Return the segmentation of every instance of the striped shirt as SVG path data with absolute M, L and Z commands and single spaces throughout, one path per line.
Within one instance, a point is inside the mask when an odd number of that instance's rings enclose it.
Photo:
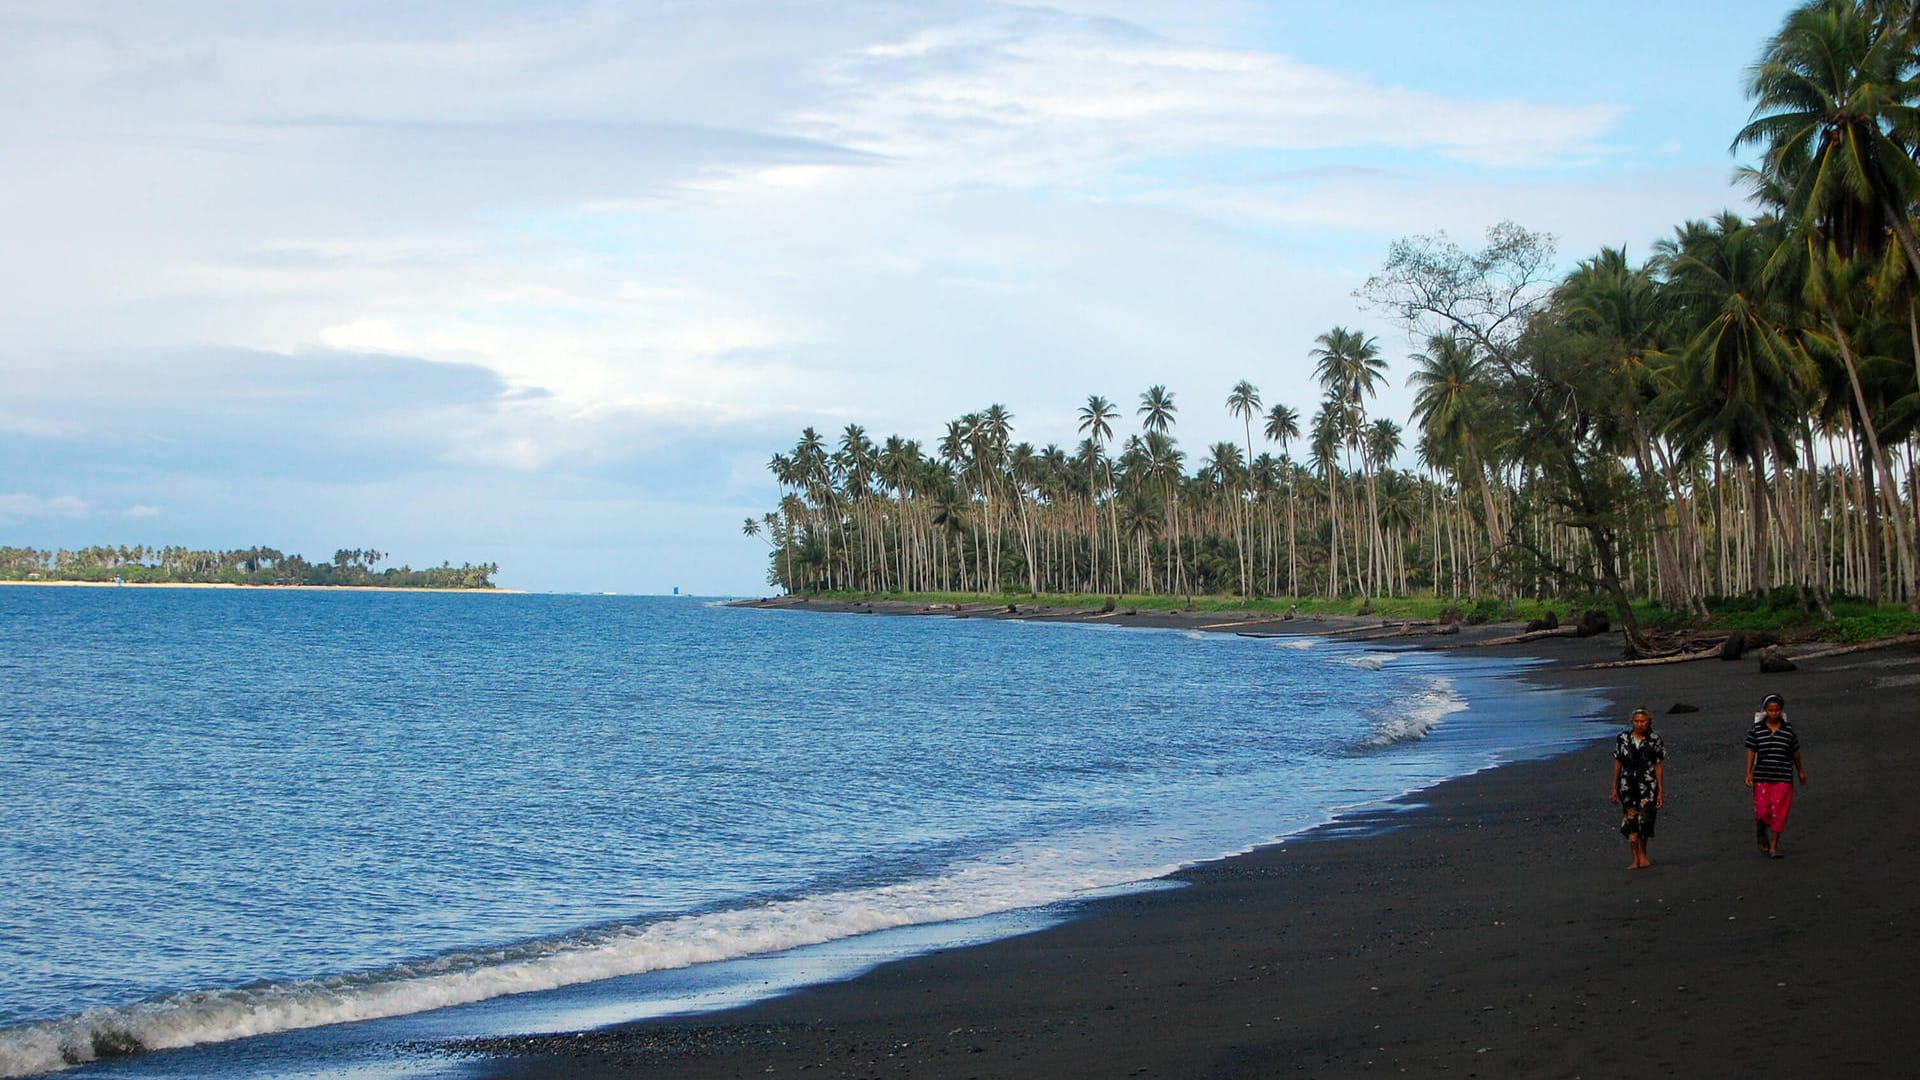
M 1794 756 L 1800 749 L 1799 741 L 1791 724 L 1783 719 L 1778 731 L 1771 730 L 1764 720 L 1753 723 L 1746 737 L 1745 747 L 1753 752 L 1752 779 L 1756 782 L 1779 782 L 1792 783 L 1795 775 Z

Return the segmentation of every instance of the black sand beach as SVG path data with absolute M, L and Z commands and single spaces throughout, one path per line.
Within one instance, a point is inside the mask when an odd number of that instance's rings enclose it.
M 1668 796 L 1648 869 L 1633 872 L 1607 796 L 1611 755 L 1602 741 L 1563 757 L 1495 769 L 1426 791 L 1410 809 L 1330 826 L 1299 840 L 1181 873 L 1190 887 L 1089 903 L 1082 916 L 1046 932 L 891 963 L 860 977 L 731 1011 L 576 1034 L 491 1040 L 462 1047 L 492 1076 L 678 1077 L 811 1076 L 853 1077 L 1698 1076 L 1908 1076 L 1920 1069 L 1920 1034 L 1903 987 L 1920 956 L 1920 798 L 1920 648 L 1912 644 L 1805 661 L 1796 672 L 1763 676 L 1752 659 L 1585 671 L 1576 665 L 1618 658 L 1618 635 L 1487 647 L 1493 653 L 1551 658 L 1534 677 L 1602 689 L 1620 708 L 1648 704 L 1669 747 Z M 1797 800 L 1779 861 L 1755 851 L 1741 738 L 1766 692 L 1782 692 L 1802 737 L 1810 782 Z M 1152 621 L 1209 626 L 1219 617 L 1159 614 Z M 1336 628 L 1300 621 L 1284 628 L 1309 632 Z M 1668 715 L 1676 702 L 1700 711 Z

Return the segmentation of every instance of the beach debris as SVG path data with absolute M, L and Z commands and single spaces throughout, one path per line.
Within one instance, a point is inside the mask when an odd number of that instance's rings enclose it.
M 1616 661 L 1577 665 L 1573 670 L 1594 670 L 1657 665 L 1688 662 L 1706 659 L 1717 655 L 1718 651 L 1717 647 L 1693 652 L 1680 652 Z
M 1690 713 L 1696 713 L 1700 711 L 1699 707 L 1685 703 L 1674 703 L 1667 711 L 1668 715 Z
M 1455 649 L 1496 646 L 1525 643 L 1555 637 L 1575 636 L 1575 628 L 1563 626 L 1554 629 L 1530 631 L 1499 637 L 1487 638 L 1433 646 L 1436 649 Z M 1458 633 L 1460 628 L 1456 625 L 1450 630 L 1444 628 L 1434 631 L 1438 633 Z
M 1794 657 L 1794 660 L 1803 661 L 1903 645 L 1920 644 L 1920 634 L 1906 634 L 1899 636 L 1838 646 L 1800 654 Z
M 1775 645 L 1761 651 L 1758 662 L 1760 672 L 1765 673 L 1782 673 L 1797 670 L 1797 665 L 1789 658 L 1782 647 Z

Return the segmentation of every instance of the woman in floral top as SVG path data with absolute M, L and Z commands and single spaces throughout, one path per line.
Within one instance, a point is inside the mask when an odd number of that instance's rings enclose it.
M 1644 708 L 1636 708 L 1632 716 L 1629 729 L 1616 737 L 1611 800 L 1622 807 L 1621 831 L 1629 840 L 1633 859 L 1629 869 L 1640 869 L 1651 865 L 1647 852 L 1648 843 L 1654 835 L 1657 813 L 1664 803 L 1664 746 L 1660 736 L 1652 731 L 1650 713 Z

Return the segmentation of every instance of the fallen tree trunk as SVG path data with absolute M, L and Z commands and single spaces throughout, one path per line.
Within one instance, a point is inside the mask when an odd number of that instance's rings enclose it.
M 1826 648 L 1805 653 L 1789 654 L 1789 658 L 1795 662 L 1861 652 L 1910 644 L 1920 643 L 1920 634 L 1909 634 L 1895 637 Z
M 1454 642 L 1431 646 L 1435 650 L 1448 650 L 1518 644 L 1554 637 L 1569 637 L 1576 636 L 1577 626 L 1567 625 L 1555 629 L 1521 633 L 1509 636 L 1472 641 Z
M 1717 647 L 1699 651 L 1606 662 L 1593 663 L 1574 666 L 1573 670 L 1594 670 L 1659 665 L 1694 661 L 1718 657 L 1721 650 Z

